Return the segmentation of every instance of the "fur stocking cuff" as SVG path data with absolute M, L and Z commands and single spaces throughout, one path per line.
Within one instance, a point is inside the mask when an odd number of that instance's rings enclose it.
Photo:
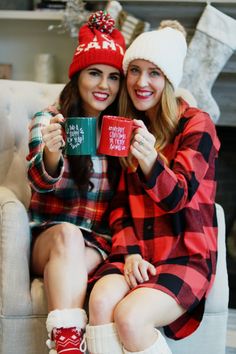
M 50 334 L 54 327 L 55 328 L 68 328 L 73 327 L 80 328 L 84 329 L 87 323 L 87 317 L 86 312 L 82 309 L 76 308 L 72 308 L 74 309 L 69 309 L 57 310 L 51 311 L 48 315 L 46 322 L 46 324 L 47 330 Z
M 197 25 L 198 30 L 208 34 L 210 36 L 229 46 L 232 50 L 236 50 L 236 39 L 235 35 L 236 29 L 236 20 L 210 5 L 207 5 Z

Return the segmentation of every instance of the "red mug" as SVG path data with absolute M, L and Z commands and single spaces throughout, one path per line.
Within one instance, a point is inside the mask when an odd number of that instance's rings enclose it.
M 101 132 L 100 140 L 98 148 L 98 153 L 101 154 L 113 156 L 124 157 L 128 156 L 130 144 L 131 137 L 133 129 L 140 127 L 135 124 L 132 119 L 118 116 L 104 115 L 102 119 Z

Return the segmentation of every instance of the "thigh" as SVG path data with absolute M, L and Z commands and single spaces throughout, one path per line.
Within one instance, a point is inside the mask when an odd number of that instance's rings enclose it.
M 122 313 L 123 315 L 130 316 L 130 320 L 134 320 L 137 325 L 140 323 L 142 325 L 150 324 L 156 327 L 161 327 L 167 325 L 171 323 L 181 316 L 186 310 L 178 304 L 176 300 L 171 296 L 164 292 L 156 289 L 150 288 L 141 287 L 136 289 L 131 292 L 120 302 L 118 306 L 117 311 Z
M 57 249 L 57 246 L 66 245 L 67 240 L 68 245 L 72 243 L 75 238 L 80 242 L 80 247 L 77 249 L 81 250 L 82 248 L 83 237 L 81 232 L 79 228 L 72 224 L 68 223 L 61 223 L 50 227 L 39 234 L 35 239 L 33 243 L 31 254 L 31 268 L 34 274 L 41 276 L 43 275 L 45 266 L 49 260 L 51 253 Z M 75 247 L 69 246 L 74 250 L 76 246 Z
M 42 276 L 43 274 L 44 268 L 49 258 L 49 255 L 51 250 L 53 246 L 53 236 L 54 236 L 58 226 L 58 224 L 47 229 L 42 232 L 34 239 L 32 248 L 31 253 L 31 268 L 33 273 L 37 275 Z
M 85 258 L 86 266 L 88 274 L 92 273 L 103 260 L 101 253 L 96 249 L 95 248 L 86 246 L 85 249 Z

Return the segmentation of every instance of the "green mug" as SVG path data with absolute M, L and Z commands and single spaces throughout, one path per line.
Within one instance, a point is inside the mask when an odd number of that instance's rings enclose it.
M 97 144 L 96 140 L 97 134 L 97 121 L 96 117 L 68 117 L 64 123 L 66 140 L 65 151 L 65 155 L 92 155 L 90 156 L 96 155 Z

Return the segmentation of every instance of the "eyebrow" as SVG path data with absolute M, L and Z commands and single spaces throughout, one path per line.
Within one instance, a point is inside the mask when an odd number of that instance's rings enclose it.
M 148 70 L 155 70 L 153 69 L 157 70 L 161 70 L 158 66 L 154 66 L 152 67 L 148 67 Z M 140 66 L 139 65 L 131 64 L 130 63 L 130 67 L 140 68 Z
M 92 67 L 88 68 L 88 71 L 96 71 L 100 73 L 103 73 L 103 71 L 95 67 Z M 120 72 L 112 72 L 108 74 L 112 75 L 110 74 L 115 75 L 116 75 L 120 76 Z

